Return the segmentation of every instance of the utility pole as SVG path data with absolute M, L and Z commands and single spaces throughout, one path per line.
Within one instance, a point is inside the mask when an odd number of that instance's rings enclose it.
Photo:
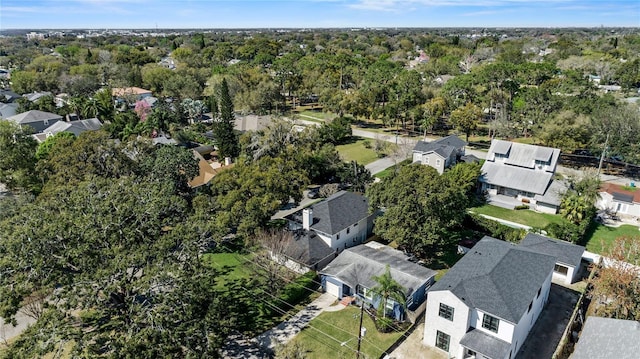
M 360 320 L 358 335 L 358 342 L 356 354 L 356 359 L 360 359 L 360 353 L 362 334 L 362 330 L 364 305 L 364 301 L 365 300 L 361 299 L 361 303 Z
M 609 137 L 609 133 L 607 133 L 607 134 L 603 150 L 601 154 L 601 155 L 598 168 L 597 170 L 597 174 L 598 178 L 599 178 L 602 166 L 603 166 L 604 157 L 607 150 L 608 143 Z

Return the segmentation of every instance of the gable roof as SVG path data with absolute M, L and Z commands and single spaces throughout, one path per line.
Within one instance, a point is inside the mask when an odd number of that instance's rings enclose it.
M 483 311 L 512 323 L 516 324 L 527 310 L 530 303 L 554 268 L 555 258 L 551 256 L 534 252 L 528 249 L 516 246 L 510 243 L 485 236 L 437 282 L 429 291 L 450 291 L 468 306 Z
M 471 328 L 460 340 L 460 345 L 461 345 L 483 355 L 489 358 L 506 358 L 511 347 L 511 344 L 492 335 L 483 332 L 475 328 Z
M 536 171 L 529 169 L 515 166 L 511 166 L 493 162 L 485 161 L 481 170 L 482 174 L 479 181 L 489 183 L 494 185 L 533 193 L 543 195 L 546 191 L 553 177 L 553 173 L 544 171 Z
M 527 248 L 539 253 L 550 255 L 556 258 L 556 263 L 567 264 L 565 265 L 575 266 L 580 264 L 585 247 L 533 233 L 528 233 L 521 242 L 519 246 Z
M 52 113 L 36 110 L 32 110 L 25 112 L 6 118 L 19 124 L 25 124 L 37 122 L 42 122 L 48 120 L 58 120 L 62 119 L 62 116 Z
M 632 190 L 626 190 L 623 186 L 611 183 L 604 183 L 601 187 L 600 191 L 608 193 L 612 195 L 614 200 L 623 202 L 632 203 L 640 203 L 640 189 Z
M 53 135 L 64 131 L 72 133 L 77 136 L 84 132 L 89 131 L 94 131 L 98 130 L 102 128 L 102 123 L 96 118 L 89 119 L 66 122 L 64 121 L 59 121 L 45 129 L 43 132 Z
M 15 115 L 17 109 L 19 105 L 18 103 L 0 103 L 0 118 L 7 118 Z
M 313 212 L 313 222 L 311 229 L 331 235 L 338 233 L 350 226 L 369 216 L 368 209 L 368 199 L 362 195 L 346 191 L 341 191 L 310 207 Z
M 407 296 L 412 293 L 423 284 L 435 276 L 436 272 L 430 269 L 409 261 L 407 256 L 401 252 L 390 247 L 376 242 L 368 242 L 345 250 L 320 273 L 338 278 L 343 282 L 354 288 L 359 285 L 369 288 L 375 287 L 377 283 L 371 277 L 382 275 L 385 271 L 387 265 L 389 265 L 392 278 L 403 287 Z
M 605 318 L 590 316 L 587 319 L 572 356 L 573 359 L 611 358 L 622 359 L 631 359 L 638 358 L 638 342 L 640 342 L 640 322 L 636 321 Z
M 461 149 L 462 147 L 466 146 L 466 142 L 454 135 L 451 135 L 446 137 L 435 140 L 430 142 L 422 141 L 418 141 L 414 147 L 413 151 L 418 152 L 425 153 L 434 151 L 444 157 L 449 157 L 452 152 L 457 149 Z
M 495 154 L 506 155 L 505 164 L 532 169 L 535 167 L 535 161 L 550 162 L 550 167 L 552 172 L 555 171 L 560 153 L 560 149 L 519 143 L 493 139 L 486 159 L 493 162 Z
M 565 193 L 568 188 L 568 183 L 564 181 L 560 180 L 551 180 L 551 181 L 545 192 L 542 194 L 535 194 L 534 199 L 539 202 L 560 206 L 562 198 L 563 193 Z
M 43 97 L 47 96 L 51 96 L 53 94 L 50 92 L 47 91 L 43 92 L 34 92 L 22 95 L 25 98 L 31 102 L 34 102 L 38 100 Z

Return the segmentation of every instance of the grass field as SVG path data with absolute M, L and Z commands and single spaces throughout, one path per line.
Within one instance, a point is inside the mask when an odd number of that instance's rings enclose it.
M 482 214 L 533 227 L 542 228 L 546 227 L 549 223 L 561 223 L 565 220 L 559 215 L 555 215 L 535 212 L 530 210 L 512 210 L 490 205 L 485 205 L 480 207 L 471 208 L 471 211 L 478 214 Z
M 249 255 L 234 253 L 207 253 L 202 256 L 205 265 L 220 271 L 222 273 L 217 284 L 217 286 L 221 287 L 225 285 L 225 280 L 249 279 L 256 274 L 248 267 L 246 263 L 251 261 L 251 256 Z
M 330 120 L 334 119 L 337 115 L 333 113 L 329 113 L 320 111 L 306 110 L 304 110 L 296 113 L 303 119 L 309 119 L 306 116 L 312 117 L 319 120 Z
M 596 253 L 602 254 L 606 253 L 613 244 L 615 239 L 621 237 L 635 237 L 640 239 L 640 231 L 637 226 L 627 225 L 623 225 L 619 227 L 608 227 L 598 223 L 595 228 L 591 233 L 587 233 L 586 246 L 586 250 Z
M 367 141 L 372 144 L 374 140 L 357 137 L 353 137 L 354 141 L 350 143 L 336 146 L 336 148 L 342 157 L 346 161 L 355 161 L 360 164 L 365 165 L 370 163 L 378 159 L 376 152 L 371 148 L 366 148 L 364 145 L 366 140 Z
M 359 322 L 360 310 L 356 307 L 349 307 L 336 312 L 325 312 L 310 322 L 308 326 L 295 337 L 289 345 L 296 343 L 302 345 L 306 353 L 306 358 L 316 358 L 320 359 L 329 358 L 349 358 L 355 355 Z M 361 358 L 378 359 L 402 334 L 397 332 L 385 333 L 379 333 L 370 317 L 365 312 L 363 322 L 366 332 L 361 345 Z

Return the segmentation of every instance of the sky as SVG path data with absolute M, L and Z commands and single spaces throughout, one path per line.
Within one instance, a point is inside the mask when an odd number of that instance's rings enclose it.
M 136 28 L 328 28 L 347 27 L 510 27 L 640 27 L 640 0 L 411 0 L 20 0 L 19 0 L 0 0 L 0 29 L 62 29 L 85 28 L 95 29 Z

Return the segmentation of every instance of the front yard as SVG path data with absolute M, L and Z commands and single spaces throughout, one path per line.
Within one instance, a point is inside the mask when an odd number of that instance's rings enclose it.
M 373 162 L 379 158 L 376 152 L 373 148 L 375 145 L 375 140 L 358 137 L 353 137 L 353 140 L 349 143 L 336 146 L 336 148 L 345 161 L 355 161 L 363 166 Z M 384 143 L 388 146 L 393 146 L 392 144 L 388 144 Z M 368 143 L 370 148 L 366 148 Z
M 288 345 L 300 344 L 306 352 L 306 357 L 322 359 L 327 358 L 348 358 L 355 355 L 357 344 L 360 311 L 358 307 L 351 306 L 337 312 L 325 312 L 310 322 Z M 365 312 L 363 323 L 366 333 L 362 340 L 361 347 L 362 358 L 377 359 L 392 345 L 401 337 L 402 333 L 395 332 L 387 333 L 379 333 L 370 317 Z

